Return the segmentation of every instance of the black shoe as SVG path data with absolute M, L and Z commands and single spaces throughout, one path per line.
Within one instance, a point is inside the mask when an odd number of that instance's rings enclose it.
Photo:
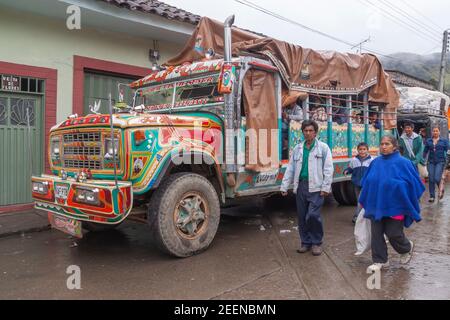
M 311 250 L 311 247 L 307 246 L 303 246 L 303 244 L 300 249 L 296 250 L 298 252 L 296 253 L 303 254 Z
M 435 202 L 435 198 L 430 198 L 429 201 L 429 203 L 434 203 Z

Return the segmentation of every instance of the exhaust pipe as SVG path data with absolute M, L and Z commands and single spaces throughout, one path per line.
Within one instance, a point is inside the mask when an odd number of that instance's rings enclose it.
M 231 62 L 232 60 L 232 51 L 231 53 L 232 47 L 232 33 L 231 28 L 233 25 L 235 20 L 235 16 L 231 15 L 225 20 L 224 25 L 224 61 L 227 62 Z
M 229 176 L 234 174 L 233 173 L 237 172 L 235 148 L 235 110 L 233 100 L 233 93 L 224 94 L 225 110 L 225 169 Z M 224 65 L 232 62 L 232 25 L 234 24 L 235 16 L 231 15 L 225 20 L 224 25 Z M 234 180 L 233 177 L 227 177 L 232 181 Z

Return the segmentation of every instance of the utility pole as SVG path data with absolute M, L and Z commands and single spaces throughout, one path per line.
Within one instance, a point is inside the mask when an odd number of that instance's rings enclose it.
M 370 35 L 369 38 L 366 39 L 357 44 L 350 49 L 352 50 L 358 47 L 359 47 L 359 52 L 361 55 L 362 51 L 362 45 L 365 43 L 367 43 L 371 41 Z
M 447 54 L 449 50 L 449 30 L 444 31 L 443 43 L 441 60 L 440 73 L 439 84 L 439 88 L 438 88 L 440 92 L 444 92 L 444 87 L 446 71 L 447 61 Z

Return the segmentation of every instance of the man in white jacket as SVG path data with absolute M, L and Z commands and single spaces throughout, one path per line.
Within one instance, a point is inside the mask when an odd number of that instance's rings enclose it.
M 299 253 L 305 253 L 311 250 L 314 256 L 320 256 L 322 253 L 323 231 L 323 225 L 321 215 L 321 209 L 324 203 L 324 198 L 331 193 L 331 187 L 334 169 L 331 151 L 327 144 L 320 142 L 317 138 L 319 127 L 315 121 L 307 120 L 302 123 L 302 130 L 305 141 L 296 146 L 292 155 L 281 186 L 282 195 L 286 196 L 289 188 L 293 183 L 296 197 L 299 225 L 299 232 L 301 240 L 301 247 L 296 251 Z

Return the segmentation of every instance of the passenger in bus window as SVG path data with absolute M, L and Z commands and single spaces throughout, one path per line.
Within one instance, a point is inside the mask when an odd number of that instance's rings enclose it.
M 379 130 L 381 129 L 381 122 L 378 115 L 378 112 L 374 111 L 376 112 L 373 112 L 369 113 L 369 124 L 374 126 L 373 127 L 376 129 Z
M 332 114 L 333 122 L 335 122 L 339 125 L 341 125 L 348 122 L 348 109 L 342 106 L 342 103 L 338 100 L 333 100 L 332 103 L 333 107 L 332 108 Z
M 364 117 L 360 110 L 353 110 L 352 113 L 352 118 L 353 124 L 364 124 Z
M 286 109 L 286 112 L 288 120 L 303 121 L 304 119 L 304 113 L 302 105 L 302 102 L 299 98 L 296 102 Z
M 311 120 L 322 122 L 326 122 L 327 120 L 327 115 L 326 108 L 322 106 L 318 106 L 320 107 L 314 107 L 313 111 L 311 113 Z
M 324 99 L 316 98 L 312 97 L 310 101 L 309 109 L 310 117 L 311 120 L 322 122 L 326 122 L 328 117 L 327 116 L 326 106 L 325 101 Z

